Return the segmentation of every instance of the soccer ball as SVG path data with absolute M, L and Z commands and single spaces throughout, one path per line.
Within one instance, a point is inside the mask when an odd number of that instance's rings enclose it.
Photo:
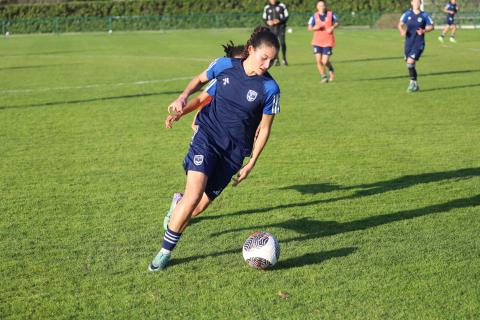
M 243 246 L 243 256 L 245 261 L 250 267 L 258 269 L 265 269 L 273 267 L 277 262 L 279 258 L 280 252 L 279 242 L 273 235 L 266 232 L 255 232 L 247 238 Z
M 288 27 L 287 30 L 288 33 L 292 33 L 293 31 L 294 30 L 290 27 Z

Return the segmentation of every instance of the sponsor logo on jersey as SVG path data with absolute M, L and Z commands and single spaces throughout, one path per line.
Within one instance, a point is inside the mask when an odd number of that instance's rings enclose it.
M 223 84 L 225 87 L 228 83 L 229 85 L 229 78 L 227 77 L 228 78 L 224 78 L 223 80 Z

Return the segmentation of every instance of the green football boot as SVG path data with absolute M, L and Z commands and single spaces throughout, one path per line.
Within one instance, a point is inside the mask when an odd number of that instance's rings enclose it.
M 163 227 L 166 232 L 167 230 L 168 224 L 170 220 L 177 203 L 180 201 L 183 196 L 183 194 L 181 193 L 174 193 L 169 211 L 166 214 L 164 218 L 164 220 Z
M 168 264 L 171 259 L 172 254 L 166 254 L 160 251 L 150 264 L 149 263 L 148 269 L 149 271 L 154 272 L 160 271 L 166 268 Z

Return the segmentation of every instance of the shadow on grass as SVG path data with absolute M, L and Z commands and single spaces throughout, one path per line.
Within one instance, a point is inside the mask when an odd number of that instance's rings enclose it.
M 394 222 L 416 218 L 433 214 L 444 213 L 456 209 L 480 206 L 480 194 L 472 197 L 458 199 L 439 204 L 411 210 L 406 210 L 388 214 L 374 216 L 349 222 L 341 223 L 334 221 L 319 221 L 308 218 L 298 219 L 291 219 L 280 223 L 233 229 L 213 234 L 212 237 L 234 232 L 250 231 L 255 229 L 264 230 L 267 228 L 283 228 L 293 230 L 303 235 L 287 239 L 281 239 L 281 243 L 285 243 L 310 240 L 350 232 L 364 230 Z M 311 253 L 279 262 L 279 268 L 283 269 L 303 266 L 313 264 L 320 263 L 328 259 L 345 256 L 354 252 L 358 248 L 344 248 L 327 252 Z M 230 254 L 239 254 L 241 250 L 237 248 L 210 254 L 189 257 L 172 260 L 172 265 L 180 264 L 210 257 L 217 257 Z
M 480 82 L 476 84 L 463 85 L 444 87 L 427 89 L 423 90 L 423 89 L 418 92 L 419 93 L 430 92 L 435 91 L 439 91 L 459 89 L 466 88 L 478 87 L 480 86 Z
M 424 73 L 420 73 L 419 75 L 420 77 L 431 76 L 451 75 L 452 74 L 460 74 L 475 73 L 480 72 L 480 69 L 473 69 L 471 70 L 460 70 L 448 71 L 440 72 Z M 353 81 L 374 81 L 383 80 L 404 79 L 408 79 L 408 73 L 407 71 L 404 75 L 394 76 L 385 77 L 371 78 L 357 79 Z
M 373 62 L 381 61 L 396 60 L 401 60 L 404 58 L 400 56 L 396 56 L 394 57 L 386 57 L 366 58 L 357 59 L 339 60 L 335 59 L 331 62 L 335 65 L 335 64 L 352 63 Z M 301 66 L 310 65 L 314 66 L 317 64 L 316 63 L 313 57 L 311 62 L 303 63 L 290 63 L 289 66 L 293 66 L 293 67 L 297 66 Z
M 180 94 L 182 91 L 167 91 L 165 92 L 147 93 L 128 95 L 117 96 L 107 97 L 103 97 L 87 99 L 71 100 L 50 102 L 34 104 L 19 105 L 13 106 L 0 106 L 0 110 L 5 109 L 16 109 L 36 107 L 44 107 L 62 105 L 68 105 L 86 103 L 90 102 L 103 101 L 116 100 L 136 98 L 153 96 L 164 95 L 169 95 Z
M 344 257 L 349 255 L 355 252 L 359 248 L 355 247 L 348 247 L 329 251 L 324 251 L 316 253 L 311 253 L 301 256 L 284 260 L 280 260 L 277 264 L 271 271 L 286 269 L 298 268 L 303 266 L 323 263 L 325 261 L 331 259 Z
M 349 232 L 364 230 L 395 222 L 412 219 L 428 215 L 447 212 L 456 209 L 480 206 L 480 194 L 472 197 L 458 199 L 439 204 L 416 209 L 406 210 L 388 214 L 379 215 L 357 220 L 341 223 L 334 221 L 320 221 L 309 218 L 296 219 L 292 219 L 282 222 L 273 224 L 252 226 L 228 230 L 212 234 L 213 237 L 229 233 L 239 232 L 253 230 L 260 230 L 272 228 L 282 228 L 294 231 L 303 235 L 294 238 L 283 240 L 282 242 L 302 241 Z
M 0 72 L 6 70 L 13 70 L 32 69 L 37 69 L 55 67 L 68 67 L 74 65 L 78 65 L 81 63 L 74 63 L 72 64 L 59 64 L 39 65 L 32 65 L 20 66 L 4 67 L 0 68 Z
M 345 200 L 351 200 L 367 196 L 371 196 L 393 191 L 408 188 L 417 185 L 437 182 L 455 179 L 468 179 L 474 177 L 480 176 L 480 168 L 465 168 L 457 170 L 428 173 L 413 175 L 408 175 L 388 180 L 371 183 L 348 186 L 343 186 L 327 183 L 298 185 L 294 185 L 281 188 L 281 190 L 295 190 L 303 194 L 316 194 L 344 190 L 356 190 L 350 195 L 333 198 L 315 200 L 300 202 L 291 202 L 270 207 L 243 210 L 227 214 L 211 216 L 201 216 L 192 220 L 192 224 L 206 220 L 213 220 L 225 217 L 229 217 L 268 212 L 276 210 L 281 210 L 291 208 L 298 208 L 327 203 Z

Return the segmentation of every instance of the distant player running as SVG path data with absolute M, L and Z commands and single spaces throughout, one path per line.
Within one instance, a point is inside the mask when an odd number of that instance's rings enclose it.
M 451 30 L 451 34 L 449 40 L 454 43 L 456 42 L 455 36 L 457 28 L 456 27 L 455 20 L 455 16 L 459 9 L 459 8 L 456 3 L 456 0 L 450 0 L 445 6 L 442 11 L 446 13 L 446 24 L 441 34 L 438 39 L 439 41 L 443 43 L 444 42 L 444 38 L 449 29 Z
M 331 11 L 327 10 L 325 1 L 321 0 L 316 3 L 317 12 L 310 17 L 308 24 L 308 30 L 313 32 L 312 44 L 318 70 L 321 76 L 321 83 L 325 83 L 334 79 L 334 69 L 332 64 L 330 61 L 330 57 L 333 53 L 333 48 L 335 45 L 335 40 L 333 32 L 339 25 L 336 15 Z M 327 78 L 325 67 L 327 67 L 329 71 L 329 78 Z
M 166 128 L 171 128 L 173 122 L 178 121 L 184 116 L 195 110 L 198 110 L 193 120 L 191 125 L 193 130 L 196 131 L 197 127 L 196 123 L 196 119 L 199 112 L 207 105 L 211 102 L 212 98 L 208 93 L 208 85 L 206 90 L 201 92 L 198 96 L 193 99 L 186 104 L 181 113 L 171 114 L 168 115 L 165 121 Z M 225 53 L 225 57 L 232 58 L 240 59 L 244 57 L 245 45 L 240 45 L 236 46 L 231 40 L 227 45 L 222 45 Z
M 213 80 L 209 85 L 208 94 L 213 97 L 211 103 L 201 110 L 197 119 L 198 129 L 191 140 L 190 147 L 183 164 L 186 172 L 186 183 L 184 195 L 174 194 L 170 210 L 167 214 L 169 221 L 163 238 L 162 247 L 148 267 L 149 271 L 158 271 L 164 269 L 170 261 L 172 252 L 193 215 L 203 212 L 208 206 L 223 190 L 235 174 L 237 183 L 245 180 L 253 169 L 268 140 L 275 115 L 280 111 L 279 99 L 280 91 L 276 82 L 267 72 L 277 55 L 280 46 L 277 36 L 266 28 L 256 28 L 245 46 L 245 59 L 220 58 L 216 60 L 203 72 L 192 79 L 183 92 L 169 107 L 169 111 L 181 113 L 189 96 L 206 82 Z M 246 156 L 251 156 L 248 162 L 242 167 L 243 161 Z M 254 146 L 255 135 L 259 126 L 260 129 Z
M 434 28 L 432 20 L 428 14 L 420 10 L 420 0 L 411 0 L 411 9 L 405 12 L 401 17 L 398 26 L 401 36 L 405 36 L 405 58 L 411 80 L 407 90 L 408 93 L 419 91 L 419 87 L 417 81 L 416 61 L 418 61 L 424 50 L 425 44 L 424 34 L 433 30 Z

